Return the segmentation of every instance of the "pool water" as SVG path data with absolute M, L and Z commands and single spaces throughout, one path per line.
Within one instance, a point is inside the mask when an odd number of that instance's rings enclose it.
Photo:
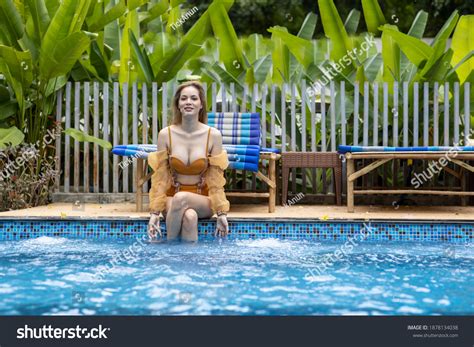
M 147 243 L 133 239 L 129 241 L 105 241 L 44 237 L 34 239 L 0 242 L 0 315 L 7 315 L 225 315 L 474 315 L 474 248 L 472 244 L 462 244 L 399 242 L 365 242 L 358 245 L 318 273 L 317 265 L 342 247 L 343 243 L 272 239 L 225 239 L 205 238 L 196 244 L 179 242 Z

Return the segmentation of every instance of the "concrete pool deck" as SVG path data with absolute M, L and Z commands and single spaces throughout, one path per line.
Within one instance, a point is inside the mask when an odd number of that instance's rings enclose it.
M 474 221 L 474 206 L 463 207 L 457 206 L 400 206 L 396 207 L 388 206 L 355 206 L 355 213 L 349 213 L 346 206 L 322 205 L 296 205 L 288 207 L 276 206 L 276 213 L 268 213 L 268 207 L 264 204 L 241 205 L 233 204 L 229 213 L 229 218 L 262 219 L 283 219 L 288 218 L 292 219 L 339 220 L 414 220 L 449 221 Z M 149 216 L 148 212 L 135 212 L 135 203 L 119 203 L 107 204 L 87 203 L 77 206 L 72 203 L 53 203 L 45 206 L 20 210 L 0 212 L 0 219 L 29 217 L 62 218 L 66 219 L 70 217 L 77 218 L 121 218 L 128 219 L 145 218 Z

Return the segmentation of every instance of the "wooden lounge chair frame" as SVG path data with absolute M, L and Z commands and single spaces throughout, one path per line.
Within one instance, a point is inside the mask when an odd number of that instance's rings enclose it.
M 347 208 L 348 212 L 354 212 L 354 195 L 393 194 L 413 194 L 436 195 L 444 195 L 451 196 L 456 195 L 465 197 L 470 196 L 474 196 L 474 192 L 470 192 L 466 191 L 467 183 L 464 169 L 474 173 L 474 167 L 466 163 L 465 160 L 474 160 L 474 152 L 466 152 L 460 151 L 455 154 L 445 151 L 438 152 L 349 152 L 345 154 L 347 165 Z M 444 157 L 461 167 L 460 173 L 445 166 L 442 168 L 447 172 L 461 180 L 461 186 L 463 191 L 436 190 L 408 189 L 384 190 L 354 190 L 354 183 L 356 179 L 365 175 L 382 165 L 394 159 L 431 160 L 438 160 Z M 359 170 L 355 172 L 355 159 L 375 159 L 375 161 Z M 464 197 L 461 204 L 467 205 L 467 201 Z

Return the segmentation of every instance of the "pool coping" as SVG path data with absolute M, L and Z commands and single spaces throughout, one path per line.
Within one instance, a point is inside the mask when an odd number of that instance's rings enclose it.
M 265 217 L 229 217 L 228 222 L 249 222 L 256 221 L 260 222 L 265 221 L 272 223 L 276 222 L 279 223 L 283 222 L 294 223 L 359 223 L 363 222 L 380 223 L 422 224 L 474 224 L 474 220 L 470 219 L 465 220 L 461 219 L 449 220 L 409 219 L 411 220 L 404 219 L 368 218 L 358 218 L 348 219 L 344 218 L 338 219 L 302 218 L 274 217 L 270 219 Z M 5 221 L 60 221 L 64 222 L 71 221 L 149 221 L 149 216 L 121 216 L 117 217 L 103 216 L 69 216 L 65 217 L 57 216 L 0 216 L 0 222 Z M 217 218 L 211 218 L 209 219 L 200 219 L 200 222 L 214 222 Z

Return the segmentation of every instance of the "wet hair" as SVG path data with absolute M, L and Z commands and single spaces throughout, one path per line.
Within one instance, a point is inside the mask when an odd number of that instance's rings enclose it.
M 199 111 L 199 121 L 204 124 L 207 124 L 208 117 L 207 116 L 207 104 L 206 97 L 203 86 L 200 82 L 196 81 L 187 81 L 189 82 L 182 83 L 177 89 L 175 94 L 173 98 L 172 107 L 173 124 L 177 125 L 182 123 L 182 116 L 181 112 L 178 107 L 180 96 L 181 98 L 181 92 L 184 88 L 192 86 L 198 90 L 198 94 L 202 105 L 202 107 Z

